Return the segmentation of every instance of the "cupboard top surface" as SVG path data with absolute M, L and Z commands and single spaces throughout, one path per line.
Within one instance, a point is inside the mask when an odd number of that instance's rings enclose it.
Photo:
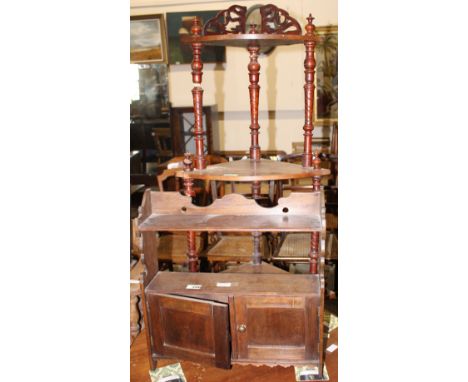
M 146 289 L 146 293 L 170 293 L 188 296 L 206 295 L 207 294 L 214 295 L 218 294 L 227 295 L 279 295 L 283 296 L 288 295 L 308 295 L 320 293 L 320 283 L 318 274 L 297 275 L 283 274 L 253 274 L 231 273 L 197 273 L 175 272 L 159 272 L 148 285 Z

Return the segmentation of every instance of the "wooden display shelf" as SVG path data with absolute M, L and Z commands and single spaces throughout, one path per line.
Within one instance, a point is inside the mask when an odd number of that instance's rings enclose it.
M 316 169 L 295 164 L 264 159 L 257 161 L 253 161 L 249 159 L 245 159 L 209 166 L 203 170 L 196 170 L 188 172 L 181 171 L 177 172 L 176 176 L 186 178 L 209 180 L 250 182 L 255 181 L 286 180 L 291 179 L 310 178 L 316 176 L 325 176 L 330 174 L 330 170 L 326 169 Z
M 163 231 L 167 230 L 174 231 L 196 231 L 245 232 L 259 231 L 260 232 L 317 232 L 321 231 L 320 220 L 316 218 L 303 216 L 293 216 L 287 217 L 283 215 L 273 215 L 266 217 L 255 215 L 236 216 L 222 215 L 187 216 L 182 222 L 179 217 L 168 215 L 155 215 L 150 216 L 140 227 L 140 231 Z
M 267 208 L 259 206 L 255 201 L 238 194 L 229 194 L 220 199 L 215 200 L 210 206 L 200 207 L 193 205 L 190 197 L 184 196 L 177 192 L 160 192 L 147 190 L 144 195 L 143 206 L 139 220 L 139 230 L 143 232 L 164 231 L 209 231 L 232 232 L 318 232 L 322 230 L 320 198 L 320 192 L 304 193 L 293 193 L 285 198 L 280 198 L 276 207 Z
M 181 42 L 185 44 L 201 43 L 207 46 L 223 46 L 242 47 L 246 48 L 250 45 L 255 45 L 261 47 L 269 47 L 285 45 L 300 44 L 304 44 L 305 38 L 303 35 L 282 34 L 268 34 L 247 33 L 243 34 L 229 34 L 211 35 L 199 36 L 185 35 L 181 36 Z M 313 41 L 319 41 L 318 37 L 314 36 Z M 306 38 L 310 41 L 310 36 Z
M 310 13 L 303 31 L 298 22 L 284 10 L 269 4 L 260 7 L 260 25 L 248 24 L 247 7 L 235 5 L 221 11 L 202 26 L 200 18 L 194 17 L 189 35 L 182 37 L 182 42 L 191 45 L 193 53 L 192 68 L 195 154 L 186 153 L 183 164 L 184 171 L 178 171 L 175 175 L 183 179 L 185 196 L 177 192 L 157 192 L 146 189 L 139 217 L 139 228 L 142 233 L 146 276 L 143 281 L 146 290 L 144 294 L 145 322 L 148 326 L 147 337 L 151 367 L 155 369 L 157 358 L 172 357 L 206 363 L 226 369 L 237 363 L 286 366 L 304 364 L 316 366 L 320 378 L 323 370 L 323 318 L 324 288 L 323 260 L 320 236 L 324 228 L 320 187 L 321 177 L 331 174 L 329 170 L 320 168 L 320 155 L 312 153 L 315 57 L 314 52 L 318 38 L 314 32 L 313 18 Z M 203 129 L 203 73 L 202 48 L 211 45 L 245 47 L 249 55 L 248 70 L 250 109 L 250 138 L 249 159 L 209 166 L 205 153 L 205 133 Z M 260 64 L 258 58 L 262 47 L 268 47 L 303 43 L 305 49 L 304 70 L 304 150 L 301 165 L 263 159 L 259 139 L 260 126 L 258 122 Z M 197 273 L 201 268 L 196 245 L 196 231 L 231 232 L 251 232 L 253 247 L 251 263 L 225 273 Z M 289 275 L 261 262 L 261 232 L 308 232 L 310 237 L 310 275 Z M 157 243 L 155 231 L 186 231 L 188 273 L 158 272 Z M 195 196 L 194 179 L 209 181 L 252 182 L 252 200 L 240 194 L 229 194 L 207 206 L 193 206 L 191 197 Z M 312 178 L 312 192 L 293 192 L 287 197 L 279 199 L 275 207 L 263 207 L 256 203 L 261 196 L 261 182 L 297 179 Z

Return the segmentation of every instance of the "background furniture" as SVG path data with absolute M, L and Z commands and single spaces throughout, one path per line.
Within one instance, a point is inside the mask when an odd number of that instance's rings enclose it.
M 170 111 L 171 115 L 171 124 L 173 144 L 173 155 L 183 155 L 187 152 L 195 152 L 195 117 L 193 107 L 171 107 Z M 217 114 L 214 106 L 207 106 L 202 108 L 202 118 L 204 141 L 203 151 L 205 155 L 212 154 L 212 135 L 214 120 L 214 116 Z
M 169 115 L 166 115 L 159 118 L 150 119 L 138 117 L 132 117 L 130 125 L 130 151 L 134 151 L 137 150 L 141 152 L 141 173 L 146 173 L 146 164 L 152 162 L 161 163 L 171 158 L 173 150 L 171 146 L 170 125 Z M 166 137 L 163 141 L 162 137 Z

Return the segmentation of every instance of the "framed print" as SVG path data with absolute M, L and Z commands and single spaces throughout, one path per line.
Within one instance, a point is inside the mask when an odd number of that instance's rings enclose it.
M 331 25 L 316 28 L 316 34 L 323 40 L 315 46 L 316 59 L 316 83 L 314 113 L 314 122 L 318 124 L 329 124 L 338 120 L 338 27 Z
M 162 14 L 158 14 L 156 15 L 152 15 L 134 16 L 130 17 L 130 59 L 131 63 L 167 63 L 167 48 L 164 18 Z
M 193 17 L 199 17 L 203 26 L 210 18 L 211 18 L 217 15 L 219 11 L 195 11 L 191 12 L 185 12 L 167 13 L 166 16 L 167 20 L 168 38 L 169 64 L 191 64 L 192 60 L 192 50 L 190 45 L 181 44 L 180 37 L 185 34 L 190 34 Z M 201 58 L 204 63 L 210 63 L 225 62 L 225 47 L 203 46 Z

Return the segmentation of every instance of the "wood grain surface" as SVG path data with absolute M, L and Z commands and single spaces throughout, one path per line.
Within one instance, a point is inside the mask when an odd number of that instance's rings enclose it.
M 199 36 L 181 35 L 181 42 L 185 44 L 191 44 L 195 42 L 200 42 L 207 46 L 222 46 L 247 47 L 250 43 L 255 42 L 261 47 L 266 47 L 297 44 L 303 44 L 305 39 L 303 35 L 272 34 L 245 33 L 247 34 L 235 34 L 215 35 Z M 317 36 L 315 40 L 319 40 Z
M 189 172 L 178 171 L 176 174 L 177 177 L 186 177 L 198 179 L 226 181 L 237 181 L 242 182 L 297 179 L 304 178 L 310 178 L 314 176 L 325 176 L 330 174 L 330 170 L 326 169 L 320 169 L 318 170 L 291 163 L 275 161 L 264 159 L 257 161 L 253 161 L 246 159 L 208 166 L 205 170 L 196 170 Z
M 322 227 L 322 220 L 320 206 L 320 192 L 304 193 L 292 193 L 287 197 L 278 199 L 278 206 L 267 208 L 259 206 L 255 201 L 238 194 L 229 194 L 220 199 L 216 199 L 211 205 L 204 207 L 195 206 L 191 203 L 191 199 L 176 192 L 161 192 L 146 190 L 139 220 L 139 228 L 140 232 L 161 231 L 216 231 L 235 232 L 258 231 L 285 232 L 290 231 L 309 232 L 320 231 Z

